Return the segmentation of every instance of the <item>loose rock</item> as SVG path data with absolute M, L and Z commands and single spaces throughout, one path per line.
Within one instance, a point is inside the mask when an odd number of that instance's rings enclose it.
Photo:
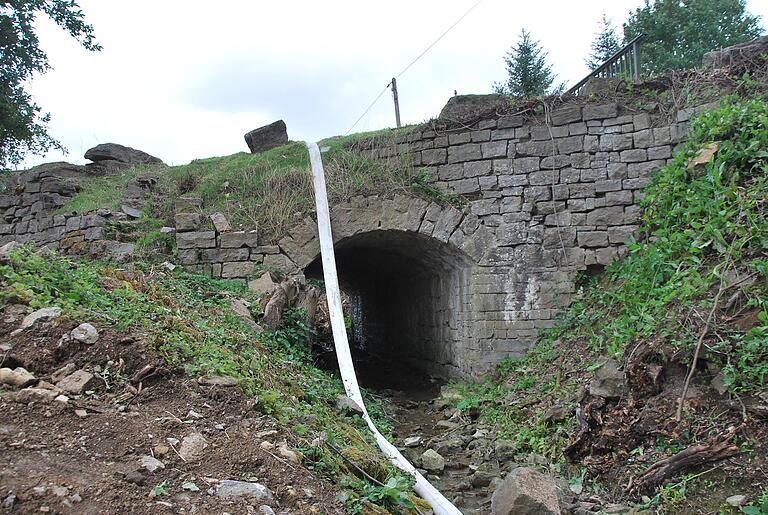
M 543 418 L 544 422 L 550 423 L 559 422 L 565 420 L 571 413 L 573 411 L 565 406 L 560 405 L 556 405 L 551 407 L 545 414 Z
M 590 383 L 589 390 L 590 395 L 608 398 L 615 398 L 620 397 L 626 392 L 624 372 L 619 370 L 619 363 L 612 359 L 608 359 L 602 367 L 596 371 L 594 380 Z
M 441 454 L 446 454 L 462 450 L 464 446 L 464 441 L 460 438 L 452 438 L 436 443 L 434 447 L 436 451 Z
M 505 462 L 513 460 L 517 452 L 516 446 L 513 442 L 506 440 L 498 440 L 495 445 L 495 451 L 496 459 L 500 462 Z
M 16 495 L 12 494 L 10 494 L 3 499 L 2 506 L 4 509 L 8 510 L 12 509 L 16 502 Z
M 58 393 L 56 391 L 40 388 L 26 388 L 17 392 L 14 398 L 15 401 L 20 403 L 27 404 L 31 402 L 41 402 L 45 403 L 53 401 L 57 397 Z
M 172 272 L 173 271 L 177 268 L 177 265 L 173 265 L 175 264 L 168 262 L 170 261 L 163 261 L 165 262 L 161 263 L 161 266 L 167 270 Z
M 179 451 L 179 455 L 186 461 L 192 461 L 200 459 L 203 455 L 205 450 L 208 446 L 208 442 L 202 434 L 198 433 L 193 433 L 183 438 Z
M 363 409 L 352 399 L 345 395 L 339 395 L 337 398 L 337 409 L 343 413 L 352 413 L 363 414 Z
M 154 164 L 163 163 L 160 159 L 150 155 L 145 152 L 118 144 L 112 143 L 104 143 L 87 150 L 83 156 L 87 159 L 95 162 L 110 161 L 117 161 L 121 163 L 134 164 Z
M 237 386 L 238 383 L 236 379 L 231 377 L 225 376 L 204 376 L 197 379 L 199 384 L 205 386 L 209 386 L 232 387 Z
M 161 470 L 165 468 L 165 464 L 159 460 L 153 457 L 148 455 L 143 455 L 139 461 L 141 466 L 145 469 L 151 473 L 153 473 L 158 470 Z
M 90 381 L 93 379 L 94 375 L 83 370 L 79 370 L 59 380 L 56 385 L 59 389 L 65 392 L 77 395 L 81 394 L 85 389 Z
M 11 252 L 22 246 L 19 242 L 12 241 L 0 247 L 0 264 L 6 264 L 10 263 L 10 256 Z
M 146 479 L 144 475 L 139 471 L 135 470 L 129 472 L 125 474 L 124 478 L 127 482 L 138 485 L 138 486 L 142 486 L 146 483 Z
M 99 334 L 96 328 L 91 323 L 83 323 L 71 331 L 70 335 L 72 339 L 90 345 L 96 343 L 99 338 Z
M 423 442 L 423 438 L 420 436 L 411 436 L 413 437 L 409 437 L 404 440 L 404 445 L 411 448 L 420 446 Z
M 288 448 L 286 443 L 284 442 L 279 445 L 277 450 L 279 455 L 284 458 L 291 463 L 296 464 L 300 464 L 301 460 L 300 454 Z
M 288 138 L 286 125 L 283 120 L 279 120 L 271 124 L 253 130 L 244 135 L 245 140 L 251 153 L 256 154 L 288 143 Z
M 491 481 L 499 475 L 498 469 L 489 463 L 485 462 L 481 464 L 470 478 L 470 482 L 473 487 L 478 488 L 486 487 L 490 485 Z
M 726 499 L 726 503 L 730 506 L 735 507 L 740 507 L 745 505 L 747 501 L 747 497 L 744 495 L 732 495 Z
M 421 457 L 421 466 L 428 471 L 437 473 L 443 471 L 445 467 L 445 459 L 438 453 L 434 449 L 429 449 L 423 453 Z
M 278 284 L 272 279 L 271 274 L 267 271 L 265 271 L 257 278 L 248 282 L 248 288 L 254 291 L 259 295 L 261 295 L 272 292 Z
M 242 321 L 246 323 L 253 331 L 262 332 L 263 330 L 253 318 L 249 309 L 249 303 L 241 299 L 233 299 L 231 302 L 231 308 L 234 313 L 240 317 Z
M 9 368 L 0 368 L 0 383 L 22 388 L 35 382 L 36 380 L 35 376 L 22 367 L 18 367 L 12 370 Z
M 490 116 L 495 116 L 509 107 L 510 103 L 509 99 L 503 95 L 493 94 L 485 95 L 458 95 L 451 97 L 442 110 L 439 116 L 440 121 L 462 125 L 473 123 L 475 120 Z
M 121 205 L 121 209 L 123 213 L 125 213 L 128 217 L 137 219 L 141 217 L 141 210 L 132 207 L 127 205 Z
M 210 219 L 212 222 L 216 231 L 220 233 L 228 232 L 232 231 L 232 228 L 224 214 L 220 212 L 217 212 L 210 215 Z
M 69 363 L 64 366 L 56 371 L 51 375 L 51 379 L 55 384 L 65 377 L 73 373 L 77 368 L 74 363 Z
M 11 333 L 11 335 L 15 335 L 23 331 L 31 328 L 37 325 L 37 324 L 47 322 L 57 318 L 61 315 L 62 311 L 60 307 L 51 307 L 39 309 L 31 313 L 24 318 L 20 327 Z
M 233 500 L 244 499 L 253 499 L 259 501 L 270 501 L 274 499 L 272 492 L 265 486 L 259 483 L 231 480 L 221 480 L 216 489 L 215 495 L 220 498 Z
M 728 387 L 726 383 L 726 379 L 725 374 L 720 370 L 711 381 L 711 385 L 720 395 L 724 395 L 728 392 Z
M 491 508 L 492 515 L 557 515 L 561 514 L 557 493 L 557 489 L 553 480 L 548 476 L 529 468 L 520 467 L 512 470 L 494 492 L 492 497 Z

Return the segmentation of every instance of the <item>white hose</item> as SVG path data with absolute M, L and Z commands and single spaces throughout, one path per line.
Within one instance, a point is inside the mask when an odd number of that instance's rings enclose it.
M 363 412 L 363 417 L 374 436 L 381 451 L 394 465 L 415 477 L 414 491 L 431 504 L 435 515 L 462 515 L 460 511 L 449 501 L 415 469 L 393 444 L 389 442 L 376 428 L 367 411 L 358 383 L 350 351 L 343 315 L 333 242 L 322 158 L 317 143 L 307 142 L 313 176 L 318 228 L 325 286 L 332 330 L 338 363 L 342 379 L 347 396 L 359 405 Z

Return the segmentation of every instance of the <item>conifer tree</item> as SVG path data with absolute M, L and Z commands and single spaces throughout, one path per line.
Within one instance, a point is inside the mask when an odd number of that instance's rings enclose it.
M 507 69 L 508 76 L 506 81 L 502 83 L 494 83 L 493 88 L 494 92 L 519 97 L 532 97 L 555 93 L 563 89 L 561 84 L 553 90 L 552 85 L 556 77 L 547 61 L 547 53 L 542 48 L 539 42 L 532 39 L 530 33 L 524 29 L 522 29 L 518 42 L 513 46 L 504 59 Z
M 621 49 L 621 45 L 620 40 L 610 19 L 603 13 L 600 25 L 599 32 L 595 34 L 595 38 L 591 45 L 592 52 L 585 61 L 585 64 L 592 70 L 596 69 Z

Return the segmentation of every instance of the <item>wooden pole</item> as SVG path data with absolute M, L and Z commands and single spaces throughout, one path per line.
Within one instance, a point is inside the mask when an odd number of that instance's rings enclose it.
M 401 127 L 400 111 L 396 79 L 392 77 L 391 86 L 393 95 L 397 128 Z

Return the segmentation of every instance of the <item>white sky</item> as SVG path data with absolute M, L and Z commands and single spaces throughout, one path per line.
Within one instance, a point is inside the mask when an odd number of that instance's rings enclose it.
M 38 21 L 41 43 L 54 69 L 34 79 L 31 90 L 38 104 L 52 115 L 51 133 L 71 151 L 65 157 L 58 153 L 27 159 L 26 166 L 59 159 L 82 164 L 84 151 L 98 143 L 113 142 L 144 150 L 171 164 L 181 164 L 197 158 L 247 151 L 243 133 L 281 118 L 286 121 L 291 140 L 316 139 L 345 133 L 367 106 L 392 78 L 468 9 L 476 0 L 294 1 L 109 0 L 79 0 L 103 50 L 97 54 L 86 51 L 48 19 Z M 559 80 L 574 83 L 588 72 L 583 62 L 604 12 L 619 26 L 642 0 L 541 0 L 535 1 L 485 0 L 398 81 L 403 123 L 417 123 L 437 115 L 455 89 L 460 93 L 489 93 L 493 82 L 505 79 L 503 57 L 525 26 L 547 51 Z M 391 94 L 386 93 L 353 131 L 372 130 L 395 125 Z M 768 20 L 768 1 L 747 0 L 749 11 Z

